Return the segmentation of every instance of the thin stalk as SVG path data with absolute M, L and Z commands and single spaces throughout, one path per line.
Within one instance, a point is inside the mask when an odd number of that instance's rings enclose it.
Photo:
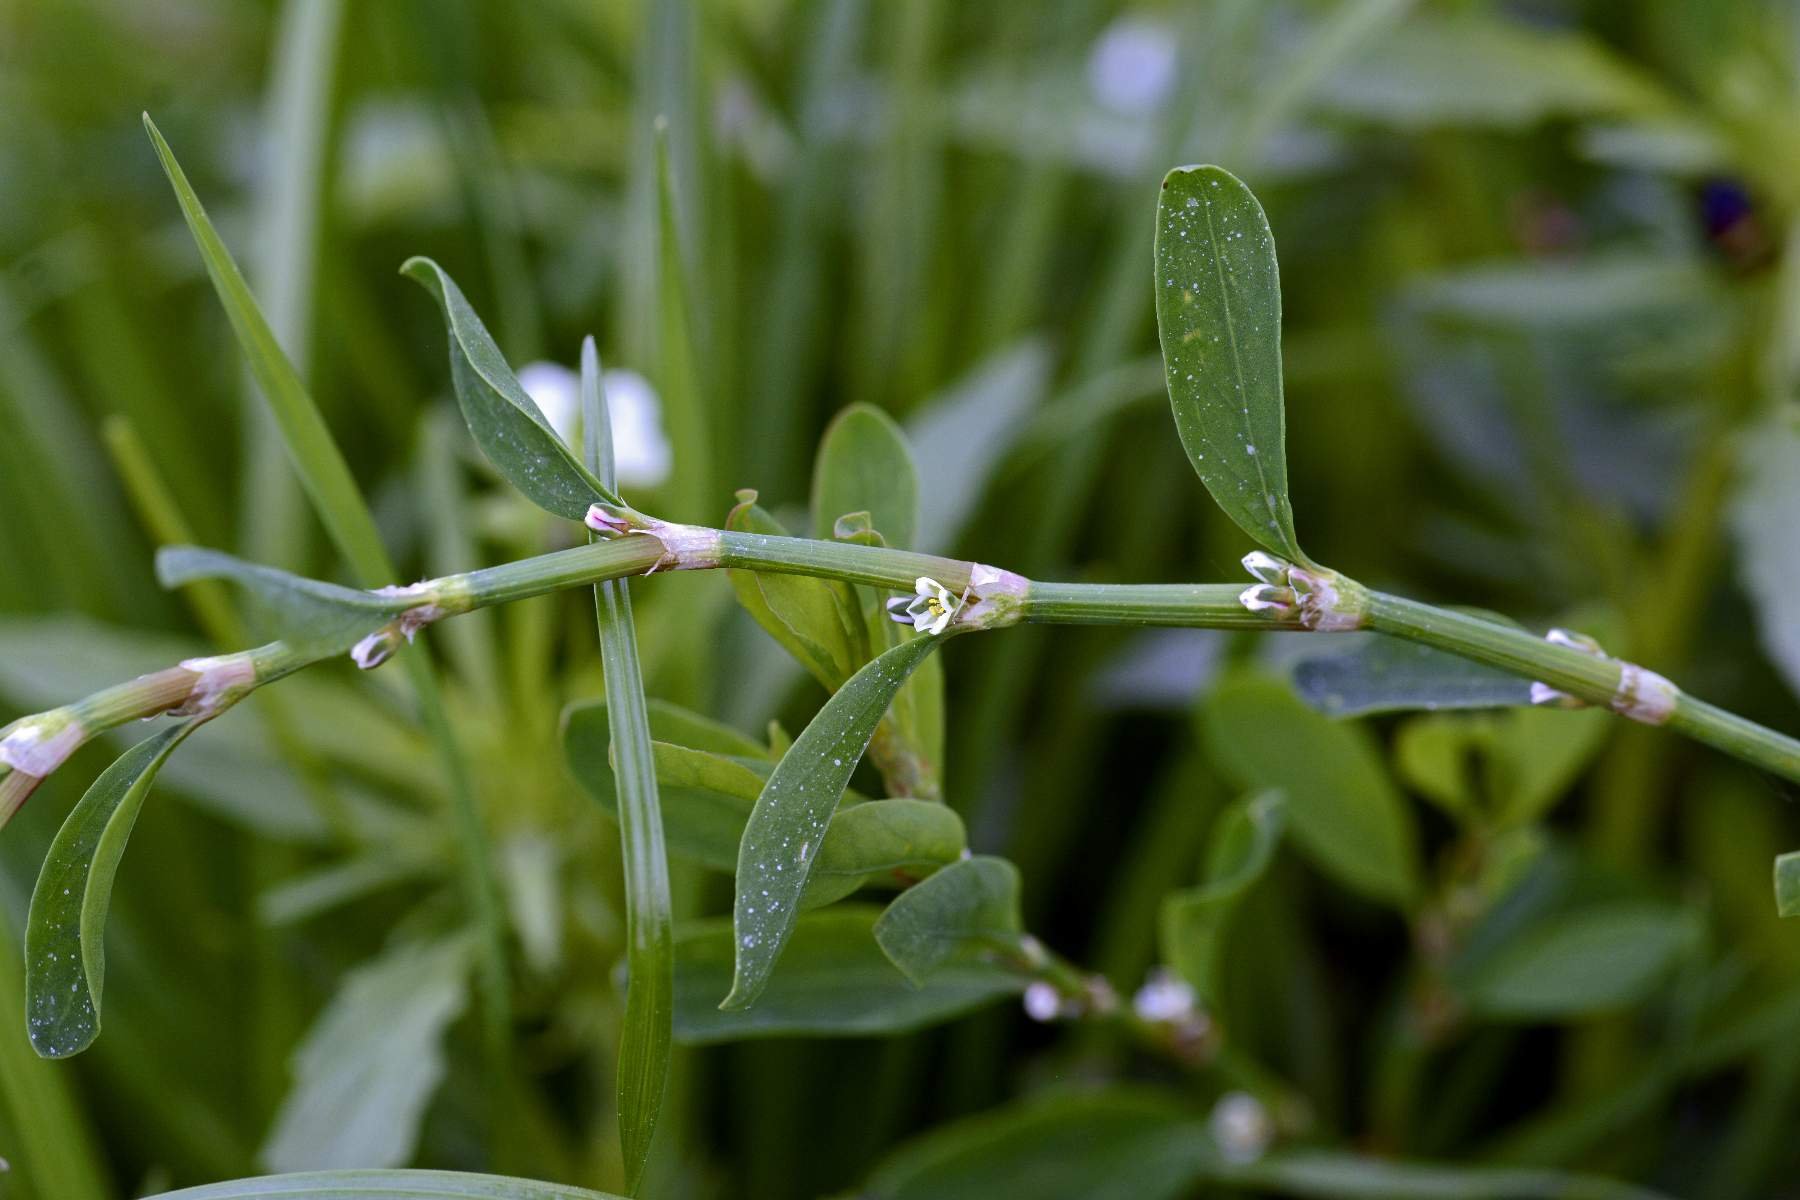
M 656 523 L 657 535 L 642 532 L 415 585 L 433 619 L 603 581 L 662 571 L 732 568 L 805 575 L 910 592 L 919 577 L 929 577 L 959 596 L 988 585 L 995 589 L 982 601 L 971 599 L 965 630 L 1019 623 L 1160 625 L 1241 630 L 1297 630 L 1311 627 L 1299 610 L 1249 612 L 1236 584 L 1085 584 L 1030 581 L 983 564 L 858 544 L 742 533 Z M 1667 680 L 1625 662 L 1468 614 L 1366 589 L 1337 576 L 1337 588 L 1355 606 L 1355 618 L 1314 631 L 1369 629 L 1414 641 L 1539 682 L 1574 699 L 1672 729 L 1785 778 L 1800 783 L 1800 741 L 1683 693 Z M 18 723 L 54 719 L 79 724 L 84 738 L 131 719 L 151 716 L 188 702 L 201 676 L 178 666 L 104 691 L 67 708 Z M 278 642 L 244 653 L 259 686 L 316 662 L 318 657 Z

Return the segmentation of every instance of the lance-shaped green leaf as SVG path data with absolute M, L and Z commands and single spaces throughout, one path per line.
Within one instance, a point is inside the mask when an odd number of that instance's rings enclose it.
M 1163 959 L 1194 988 L 1201 1001 L 1211 1006 L 1219 996 L 1219 964 L 1229 919 L 1248 890 L 1264 875 L 1278 846 L 1284 823 L 1285 802 L 1280 792 L 1264 792 L 1238 802 L 1221 815 L 1210 839 L 1204 884 L 1167 895 L 1161 907 L 1159 929 Z
M 134 824 L 162 764 L 196 724 L 188 722 L 168 727 L 130 749 L 101 774 L 71 812 L 51 844 L 33 892 L 26 929 L 26 1000 L 28 1032 L 33 1047 L 45 1058 L 72 1056 L 90 1046 L 99 1033 L 105 964 L 104 931 L 114 880 Z
M 994 856 L 977 856 L 948 866 L 893 900 L 875 926 L 874 935 L 882 951 L 909 980 L 920 985 L 949 963 L 984 959 L 1016 950 L 1021 939 L 1020 886 L 1018 870 L 1012 863 Z
M 467 1005 L 473 944 L 465 934 L 434 941 L 399 943 L 347 974 L 334 997 L 318 1017 L 293 1055 L 293 1084 L 274 1119 L 259 1158 L 272 1169 L 293 1171 L 364 1165 L 392 1167 L 412 1158 L 427 1105 L 446 1074 L 445 1033 Z
M 733 569 L 726 571 L 739 602 L 754 619 L 828 690 L 834 690 L 853 673 L 860 659 L 861 630 L 850 625 L 851 618 L 830 582 L 810 577 Z M 730 530 L 786 537 L 786 527 L 757 505 L 754 491 L 740 491 L 738 505 L 731 510 L 725 526 Z
M 298 576 L 277 569 L 247 562 L 225 553 L 192 546 L 173 546 L 160 549 L 155 557 L 158 580 L 167 589 L 197 580 L 224 579 L 244 588 L 268 612 L 277 635 L 292 645 L 321 653 L 343 651 L 405 610 L 409 602 Z
M 354 1197 L 364 1200 L 622 1200 L 614 1194 L 514 1177 L 434 1170 L 343 1170 L 292 1173 L 210 1184 L 157 1195 L 150 1200 L 336 1200 Z
M 1777 857 L 1774 863 L 1774 883 L 1778 914 L 1782 917 L 1800 916 L 1800 851 L 1784 853 Z
M 752 1007 L 720 1010 L 715 1001 L 734 973 L 735 941 L 731 924 L 722 918 L 684 924 L 678 932 L 676 964 L 676 1037 L 686 1045 L 775 1036 L 859 1036 L 900 1034 L 935 1024 L 1023 990 L 1025 979 L 1007 967 L 976 961 L 947 965 L 921 987 L 915 987 L 896 969 L 876 944 L 871 932 L 881 910 L 869 905 L 849 904 L 803 915 L 796 923 L 781 965 Z
M 904 433 L 884 411 L 866 404 L 854 404 L 841 411 L 829 424 L 821 440 L 814 468 L 811 502 L 815 538 L 832 539 L 837 519 L 849 513 L 868 512 L 871 524 L 892 545 L 910 549 L 915 543 L 919 504 L 918 474 Z
M 595 585 L 597 622 L 611 730 L 625 886 L 628 982 L 617 1069 L 620 1137 L 628 1191 L 635 1195 L 640 1186 L 666 1086 L 671 1055 L 673 998 L 673 923 L 671 894 L 657 777 L 627 581 L 611 579 Z M 596 346 L 591 336 L 583 341 L 581 361 L 581 397 L 587 464 L 609 490 L 615 480 L 610 425 Z
M 936 637 L 915 637 L 884 653 L 857 672 L 826 703 L 774 769 L 751 814 L 740 846 L 735 889 L 736 968 L 731 991 L 720 1006 L 727 1009 L 746 1007 L 760 994 L 793 928 L 800 900 L 830 818 L 876 727 L 901 686 L 942 640 Z
M 1173 169 L 1164 179 L 1159 200 L 1154 250 L 1156 310 L 1167 382 L 1177 431 L 1193 465 L 1218 505 L 1257 543 L 1296 562 L 1307 562 L 1295 535 L 1287 485 L 1281 347 L 1281 299 L 1274 241 L 1260 203 L 1241 181 L 1216 165 Z
M 443 310 L 449 337 L 452 386 L 473 439 L 503 476 L 533 503 L 558 516 L 581 522 L 594 502 L 621 503 L 617 495 L 577 458 L 519 383 L 489 333 L 452 279 L 431 259 L 414 256 L 403 265 L 402 272 L 417 281 L 437 300 Z

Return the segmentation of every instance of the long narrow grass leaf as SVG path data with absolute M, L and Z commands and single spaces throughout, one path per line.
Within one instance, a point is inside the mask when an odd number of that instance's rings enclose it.
M 634 1195 L 639 1191 L 669 1075 L 673 1016 L 673 918 L 667 858 L 648 714 L 626 581 L 614 579 L 595 586 L 595 599 L 617 789 L 626 893 L 628 987 L 617 1070 L 621 1144 L 626 1168 L 627 1191 Z M 587 465 L 610 487 L 615 479 L 610 427 L 598 355 L 591 337 L 582 346 L 580 391 Z
M 240 346 L 286 440 L 290 454 L 316 510 L 336 546 L 365 586 L 374 587 L 393 581 L 396 573 L 374 520 L 320 412 L 275 337 L 240 272 L 159 130 L 145 113 L 144 124 L 174 190 Z M 503 927 L 485 833 L 469 772 L 449 720 L 434 667 L 423 653 L 401 655 L 425 725 L 437 747 L 451 786 L 456 827 L 463 851 L 464 885 L 471 911 L 483 934 L 482 965 L 486 1041 L 492 1061 L 502 1064 L 509 1052 L 510 998 Z

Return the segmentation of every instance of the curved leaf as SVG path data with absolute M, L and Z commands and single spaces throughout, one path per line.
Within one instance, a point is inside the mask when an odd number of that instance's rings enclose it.
M 621 503 L 617 495 L 582 464 L 523 389 L 488 332 L 453 280 L 431 258 L 413 257 L 401 269 L 434 296 L 444 312 L 450 343 L 452 385 L 472 437 L 504 477 L 533 503 L 558 516 L 581 522 L 594 502 Z
M 957 861 L 967 845 L 962 819 L 950 808 L 937 802 L 897 798 L 841 806 L 831 819 L 801 900 L 803 909 L 828 905 L 871 883 L 909 883 Z
M 297 576 L 281 570 L 251 563 L 222 552 L 191 546 L 169 546 L 156 552 L 156 569 L 159 582 L 168 589 L 201 579 L 225 579 L 248 591 L 270 613 L 275 633 L 290 644 L 322 652 L 346 649 L 408 608 L 407 603 L 367 592 Z
M 881 910 L 869 905 L 845 905 L 802 915 L 794 926 L 778 971 L 749 1008 L 718 1009 L 716 999 L 734 977 L 735 943 L 731 924 L 722 918 L 689 923 L 677 930 L 675 1037 L 684 1044 L 704 1044 L 760 1037 L 791 1036 L 860 1036 L 901 1034 L 936 1024 L 1023 990 L 1025 980 L 1016 973 L 991 964 L 970 961 L 943 967 L 922 988 L 911 985 L 879 949 L 871 933 Z
M 1176 168 L 1165 177 L 1160 196 L 1154 247 L 1156 309 L 1168 388 L 1177 430 L 1192 464 L 1217 503 L 1256 543 L 1296 561 L 1307 562 L 1295 536 L 1286 476 L 1284 407 L 1281 356 L 1281 297 L 1274 241 L 1260 203 L 1240 180 L 1216 165 Z
M 1208 751 L 1223 770 L 1243 787 L 1281 789 L 1285 794 L 1288 824 L 1299 847 L 1342 883 L 1375 899 L 1404 905 L 1417 889 L 1417 845 L 1413 817 L 1364 730 L 1326 718 L 1307 707 L 1281 681 L 1252 675 L 1235 675 L 1219 683 L 1201 706 Z
M 88 1048 L 99 1034 L 105 961 L 104 930 L 115 875 L 136 820 L 157 773 L 170 754 L 197 725 L 191 721 L 166 728 L 130 749 L 103 772 L 73 809 L 52 842 L 33 892 L 26 929 L 26 1003 L 30 1041 L 40 1055 L 50 1058 L 68 1057 Z
M 1020 884 L 1017 866 L 996 856 L 977 856 L 955 863 L 908 890 L 891 903 L 875 926 L 874 935 L 880 948 L 910 981 L 921 984 L 944 965 L 1016 949 L 1021 938 Z
M 832 539 L 837 519 L 854 512 L 868 512 L 872 526 L 892 545 L 906 549 L 915 547 L 919 508 L 918 472 L 904 433 L 887 413 L 868 404 L 853 404 L 840 411 L 827 427 L 820 442 L 813 475 L 811 502 L 815 538 Z
M 737 964 L 731 990 L 721 1007 L 740 1008 L 753 1002 L 764 986 L 792 930 L 801 897 L 832 814 L 877 725 L 902 685 L 943 639 L 921 635 L 904 642 L 863 667 L 831 697 L 777 765 L 750 815 L 739 850 L 734 907 Z
M 285 1174 L 217 1183 L 158 1194 L 148 1200 L 338 1200 L 595 1200 L 621 1200 L 613 1194 L 519 1178 L 446 1171 L 418 1170 L 346 1170 Z
M 278 1170 L 324 1169 L 358 1165 L 394 1166 L 412 1158 L 427 1105 L 446 1074 L 445 1032 L 466 1007 L 473 941 L 463 935 L 432 942 L 402 942 L 349 972 L 292 1057 L 294 1082 L 276 1115 L 260 1157 L 263 1164 Z

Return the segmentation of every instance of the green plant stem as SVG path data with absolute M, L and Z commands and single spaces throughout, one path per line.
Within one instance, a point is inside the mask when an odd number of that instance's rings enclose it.
M 1412 600 L 1362 589 L 1344 579 L 1344 592 L 1362 597 L 1361 627 L 1418 642 L 1549 685 L 1586 704 L 1613 708 L 1631 664 L 1539 638 L 1521 629 Z M 1236 584 L 1125 585 L 1029 582 L 1012 576 L 1011 586 L 1024 588 L 1022 600 L 1005 620 L 1068 624 L 1146 624 L 1226 629 L 1301 630 L 1299 617 L 1243 609 Z M 807 575 L 909 592 L 919 576 L 930 577 L 957 594 L 967 588 L 980 563 L 855 544 L 681 527 L 682 533 L 711 543 L 712 551 L 698 556 L 691 549 L 681 569 L 735 568 Z M 436 592 L 445 616 L 611 579 L 658 572 L 668 555 L 657 537 L 635 534 L 427 582 L 420 589 Z M 1669 687 L 1671 708 L 1658 723 L 1789 780 L 1800 782 L 1800 742 Z M 190 671 L 172 668 L 105 691 L 61 712 L 81 722 L 87 737 L 132 718 L 154 715 L 184 701 L 196 677 Z M 279 642 L 251 651 L 258 686 L 311 664 L 316 658 Z
M 1593 705 L 1609 708 L 1620 687 L 1623 666 L 1617 661 L 1551 643 L 1520 630 L 1462 613 L 1371 591 L 1368 614 L 1370 627 L 1545 683 Z M 1684 693 L 1677 693 L 1672 713 L 1660 724 L 1790 780 L 1800 781 L 1800 742 Z

